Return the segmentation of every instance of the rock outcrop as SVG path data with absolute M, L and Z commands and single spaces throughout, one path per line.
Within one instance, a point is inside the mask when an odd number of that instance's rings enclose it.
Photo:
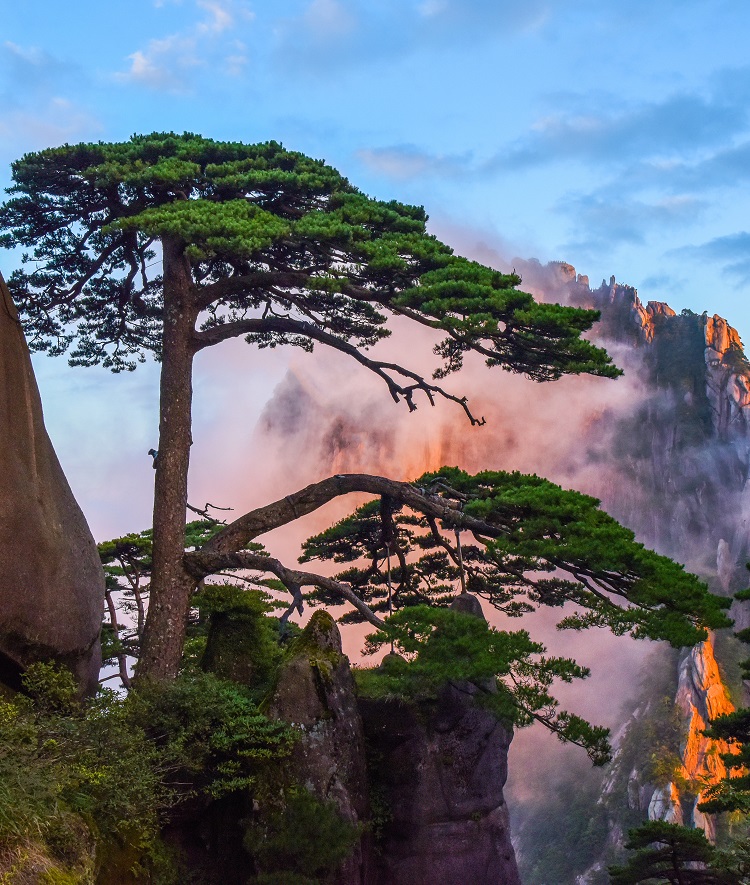
M 708 640 L 680 654 L 678 666 L 678 683 L 674 701 L 674 725 L 679 728 L 680 736 L 679 752 L 675 755 L 672 775 L 669 780 L 658 784 L 653 783 L 654 767 L 644 769 L 633 763 L 633 744 L 642 738 L 645 724 L 664 719 L 665 710 L 652 702 L 639 705 L 613 740 L 614 758 L 602 791 L 602 801 L 608 806 L 612 819 L 609 838 L 610 848 L 621 845 L 623 832 L 616 822 L 634 811 L 645 818 L 701 828 L 712 841 L 716 835 L 716 822 L 713 816 L 703 814 L 698 808 L 706 789 L 726 776 L 727 771 L 721 757 L 730 748 L 725 742 L 709 740 L 703 733 L 711 719 L 734 710 L 721 676 L 714 652 L 712 637 Z M 665 767 L 672 761 L 664 758 Z M 659 728 L 651 724 L 651 731 Z
M 268 715 L 288 722 L 301 730 L 301 737 L 294 748 L 290 764 L 294 779 L 320 799 L 333 801 L 342 817 L 352 823 L 365 825 L 370 818 L 365 742 L 361 719 L 357 706 L 355 687 L 348 660 L 342 653 L 340 633 L 333 619 L 325 611 L 317 611 L 291 650 L 291 657 L 282 665 L 275 689 L 267 707 Z M 351 856 L 338 871 L 336 885 L 367 885 L 371 882 L 369 838 L 366 834 Z
M 697 787 L 697 795 L 688 797 L 678 791 L 677 802 L 672 806 L 682 817 L 682 822 L 702 828 L 710 840 L 714 841 L 716 836 L 716 824 L 713 816 L 703 814 L 697 807 L 702 800 L 705 789 L 726 777 L 727 771 L 721 757 L 730 751 L 726 742 L 707 739 L 704 732 L 712 719 L 734 711 L 734 706 L 730 700 L 716 661 L 713 642 L 709 640 L 691 649 L 681 664 L 675 701 L 676 708 L 682 714 L 685 737 L 681 756 L 682 762 L 679 774 L 682 782 Z
M 17 690 L 23 669 L 36 660 L 54 660 L 69 666 L 85 692 L 94 689 L 101 661 L 99 639 L 104 604 L 104 578 L 96 546 L 86 522 L 66 480 L 45 429 L 40 398 L 24 336 L 7 287 L 0 276 L 0 450 L 3 456 L 3 467 L 0 471 L 0 525 L 3 531 L 0 546 L 0 682 Z
M 600 310 L 603 316 L 594 333 L 601 344 L 615 350 L 635 393 L 630 407 L 607 417 L 608 426 L 594 426 L 584 442 L 597 461 L 597 478 L 585 490 L 601 499 L 606 510 L 634 531 L 645 544 L 674 558 L 705 579 L 715 592 L 729 595 L 747 585 L 744 563 L 750 558 L 750 370 L 738 332 L 721 317 L 687 311 L 678 314 L 662 301 L 642 303 L 635 288 L 610 280 L 594 290 L 580 282 L 573 268 L 530 266 L 536 290 L 549 292 L 552 299 Z M 709 641 L 653 666 L 672 666 L 671 686 L 663 691 L 673 698 L 672 714 L 679 726 L 674 777 L 657 785 L 649 780 L 648 749 L 644 748 L 640 761 L 618 751 L 602 790 L 602 800 L 610 814 L 608 847 L 604 854 L 622 844 L 623 833 L 639 818 L 661 819 L 701 827 L 712 839 L 716 823 L 696 809 L 703 789 L 724 775 L 720 754 L 728 748 L 700 734 L 710 718 L 733 709 L 716 662 L 714 636 Z M 626 744 L 643 725 L 666 715 L 647 701 L 638 705 L 615 739 L 615 746 Z M 606 856 L 577 881 L 595 881 L 606 867 Z M 746 605 L 731 611 L 738 627 L 749 626 Z M 610 449 L 597 448 L 596 433 L 606 431 Z
M 435 704 L 418 707 L 390 700 L 360 701 L 371 756 L 376 760 L 374 779 L 382 793 L 387 814 L 378 860 L 378 885 L 463 885 L 469 882 L 487 885 L 521 885 L 510 837 L 509 814 L 502 794 L 507 775 L 507 753 L 513 732 L 474 702 L 479 689 L 469 685 L 446 687 Z
M 327 612 L 317 611 L 290 651 L 290 657 L 282 666 L 266 712 L 298 727 L 302 733 L 288 765 L 293 778 L 317 797 L 333 801 L 344 820 L 363 825 L 363 840 L 338 872 L 336 885 L 461 885 L 473 881 L 485 885 L 520 885 L 510 834 L 508 811 L 503 795 L 512 730 L 475 702 L 482 690 L 469 684 L 446 686 L 437 701 L 414 703 L 390 699 L 357 699 L 347 657 L 342 654 L 339 630 Z M 376 796 L 371 810 L 370 791 Z

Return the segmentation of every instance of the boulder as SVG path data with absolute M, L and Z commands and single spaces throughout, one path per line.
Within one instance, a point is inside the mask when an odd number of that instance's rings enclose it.
M 62 471 L 44 425 L 42 407 L 25 338 L 8 289 L 0 275 L 0 449 L 4 463 L 0 475 L 0 525 L 3 529 L 0 544 L 0 683 L 17 690 L 21 674 L 27 665 L 40 660 L 55 660 L 71 668 L 84 692 L 94 690 L 101 662 L 99 638 L 103 614 L 104 578 L 94 539 Z

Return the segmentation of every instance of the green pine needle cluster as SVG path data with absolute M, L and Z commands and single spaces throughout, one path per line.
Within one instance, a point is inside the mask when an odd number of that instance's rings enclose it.
M 586 750 L 594 764 L 601 765 L 610 760 L 609 729 L 594 726 L 574 714 L 559 710 L 559 704 L 549 691 L 556 680 L 567 683 L 589 676 L 589 670 L 570 659 L 546 655 L 544 646 L 531 640 L 528 632 L 523 630 L 508 632 L 490 627 L 483 618 L 449 609 L 424 606 L 415 606 L 400 610 L 390 617 L 383 628 L 366 638 L 366 651 L 372 653 L 389 644 L 403 655 L 390 657 L 380 671 L 360 672 L 360 687 L 371 695 L 389 694 L 414 699 L 435 697 L 447 683 L 471 683 L 483 691 L 479 701 L 510 726 L 523 727 L 538 721 L 555 733 L 561 741 L 577 744 Z
M 286 149 L 274 141 L 254 145 L 214 141 L 192 134 L 152 133 L 120 143 L 67 145 L 29 154 L 13 164 L 11 198 L 0 209 L 0 246 L 25 249 L 26 269 L 13 274 L 8 283 L 25 321 L 32 347 L 58 355 L 72 347 L 71 362 L 82 365 L 102 364 L 114 370 L 131 369 L 149 352 L 159 357 L 163 302 L 160 247 L 167 241 L 178 244 L 190 265 L 191 282 L 204 330 L 246 319 L 280 317 L 311 324 L 343 341 L 367 348 L 388 334 L 388 317 L 400 314 L 447 334 L 435 351 L 443 360 L 436 378 L 458 369 L 467 350 L 480 352 L 488 363 L 544 381 L 580 371 L 613 377 L 619 374 L 604 351 L 580 337 L 598 319 L 598 312 L 536 303 L 530 295 L 515 290 L 521 279 L 453 255 L 452 250 L 427 232 L 423 208 L 366 197 L 326 163 Z M 256 346 L 290 344 L 310 348 L 313 340 L 301 330 L 283 330 L 269 323 L 247 335 Z
M 649 550 L 635 540 L 634 534 L 599 509 L 597 499 L 564 489 L 540 477 L 499 471 L 485 471 L 472 475 L 453 467 L 421 476 L 413 485 L 429 494 L 436 490 L 451 504 L 450 517 L 439 524 L 420 513 L 399 506 L 385 513 L 383 502 L 370 502 L 304 544 L 302 561 L 321 559 L 349 566 L 336 577 L 347 582 L 375 611 L 388 611 L 388 561 L 391 566 L 391 608 L 398 608 L 421 603 L 449 604 L 456 594 L 462 570 L 467 589 L 509 616 L 520 616 L 540 606 L 566 607 L 559 627 L 571 629 L 606 627 L 615 633 L 666 640 L 676 646 L 689 645 L 706 638 L 706 630 L 731 625 L 725 613 L 731 601 L 708 593 L 706 585 L 675 562 Z M 477 529 L 463 532 L 460 566 L 452 530 L 468 518 L 482 522 Z M 337 602 L 333 596 L 320 590 L 314 598 L 329 605 Z

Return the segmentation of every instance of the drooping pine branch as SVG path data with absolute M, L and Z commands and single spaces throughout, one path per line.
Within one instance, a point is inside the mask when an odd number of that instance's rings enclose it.
M 572 605 L 561 623 L 568 627 L 605 626 L 619 634 L 665 639 L 676 645 L 691 644 L 705 638 L 706 630 L 731 624 L 724 612 L 730 601 L 710 594 L 705 585 L 677 564 L 642 547 L 630 532 L 598 508 L 596 499 L 566 490 L 538 477 L 488 471 L 472 476 L 450 467 L 408 483 L 362 474 L 336 475 L 242 516 L 215 534 L 200 551 L 190 555 L 189 566 L 193 574 L 228 565 L 220 556 L 231 556 L 256 537 L 311 512 L 336 497 L 357 491 L 388 499 L 397 530 L 391 553 L 400 553 L 397 600 L 419 602 L 431 597 L 444 603 L 452 598 L 463 567 L 468 588 L 508 614 L 519 615 L 539 606 Z M 322 559 L 349 566 L 336 577 L 372 609 L 384 595 L 386 550 L 379 507 L 365 506 L 305 544 L 303 560 Z M 465 531 L 474 541 L 463 546 L 461 562 L 447 529 Z
M 429 382 L 418 373 L 398 364 L 370 359 L 357 347 L 308 321 L 301 321 L 283 317 L 262 317 L 234 321 L 215 325 L 203 331 L 197 332 L 194 336 L 196 351 L 242 335 L 257 336 L 262 340 L 263 336 L 275 335 L 282 336 L 297 336 L 308 341 L 322 343 L 350 357 L 384 381 L 394 402 L 405 401 L 410 411 L 415 411 L 417 406 L 414 400 L 415 393 L 420 392 L 425 395 L 430 405 L 434 405 L 437 396 L 460 405 L 472 425 L 484 425 L 485 419 L 475 417 L 469 408 L 467 398 L 453 395 L 440 386 Z
M 204 348 L 234 334 L 247 335 L 242 322 L 276 316 L 313 327 L 317 330 L 255 328 L 249 340 L 260 346 L 294 345 L 307 347 L 323 333 L 355 348 L 367 348 L 389 334 L 388 319 L 399 315 L 447 336 L 435 350 L 442 360 L 434 375 L 439 378 L 460 367 L 465 352 L 476 351 L 491 364 L 543 381 L 568 373 L 619 374 L 605 353 L 580 337 L 598 318 L 597 312 L 537 303 L 518 289 L 520 278 L 453 255 L 450 248 L 426 232 L 427 216 L 422 208 L 367 198 L 331 167 L 272 142 L 254 145 L 216 142 L 189 134 L 156 133 L 121 143 L 71 145 L 28 154 L 13 165 L 12 197 L 0 209 L 0 244 L 28 250 L 28 263 L 9 280 L 34 347 L 61 354 L 74 344 L 72 360 L 79 364 L 101 363 L 115 370 L 132 368 L 147 352 L 160 355 L 163 312 L 161 247 L 166 238 L 179 242 L 191 271 L 192 299 Z M 394 383 L 404 389 L 398 394 L 411 403 L 411 385 Z M 427 381 L 412 378 L 418 388 L 428 393 Z

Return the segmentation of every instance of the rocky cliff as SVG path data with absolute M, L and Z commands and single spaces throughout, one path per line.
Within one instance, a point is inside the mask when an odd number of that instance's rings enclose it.
M 746 585 L 745 563 L 750 557 L 748 506 L 750 462 L 750 367 L 737 332 L 722 317 L 676 312 L 659 300 L 643 304 L 634 288 L 609 280 L 593 291 L 569 264 L 556 263 L 545 268 L 529 267 L 536 286 L 573 304 L 597 308 L 603 313 L 597 337 L 616 354 L 637 394 L 614 417 L 614 430 L 606 435 L 609 449 L 596 444 L 596 434 L 604 429 L 596 422 L 585 439 L 589 456 L 600 468 L 588 487 L 612 515 L 636 531 L 643 542 L 682 562 L 709 582 L 714 592 L 730 594 Z M 664 668 L 668 678 L 661 692 L 672 697 L 666 708 L 658 693 L 639 701 L 615 738 L 616 755 L 602 786 L 600 803 L 607 811 L 609 834 L 601 858 L 575 880 L 580 883 L 597 882 L 628 826 L 646 817 L 701 827 L 711 839 L 715 836 L 716 821 L 696 810 L 703 790 L 726 773 L 719 754 L 728 748 L 701 735 L 709 719 L 735 708 L 717 660 L 723 657 L 731 675 L 732 639 L 710 636 L 708 641 L 676 657 L 667 652 L 653 656 L 642 679 L 647 686 L 655 668 Z M 747 612 L 738 607 L 732 612 L 739 626 L 747 626 Z M 734 699 L 746 702 L 735 677 Z M 655 767 L 653 754 L 664 754 Z
M 727 770 L 720 756 L 730 750 L 725 742 L 709 740 L 704 733 L 710 721 L 718 716 L 735 710 L 721 676 L 715 655 L 713 640 L 709 640 L 693 648 L 683 659 L 678 670 L 678 685 L 675 697 L 675 707 L 680 717 L 683 731 L 680 759 L 675 778 L 660 792 L 656 790 L 650 800 L 648 811 L 649 819 L 662 819 L 688 826 L 701 827 L 712 841 L 716 836 L 716 823 L 714 817 L 703 814 L 697 807 L 702 800 L 706 787 L 726 777 Z
M 502 793 L 507 777 L 507 756 L 513 732 L 474 703 L 475 686 L 447 686 L 435 704 L 420 708 L 397 701 L 361 701 L 364 726 L 374 764 L 374 780 L 386 800 L 388 815 L 377 859 L 377 885 L 463 885 L 467 882 L 521 885 L 511 842 L 509 812 Z
M 269 714 L 294 724 L 303 732 L 290 761 L 291 776 L 320 799 L 333 802 L 344 820 L 362 826 L 362 836 L 349 857 L 340 865 L 334 878 L 337 885 L 463 885 L 468 881 L 493 885 L 520 885 L 510 834 L 509 817 L 503 794 L 512 731 L 473 701 L 478 689 L 468 684 L 447 686 L 436 700 L 417 703 L 402 700 L 358 698 L 347 658 L 341 652 L 341 638 L 336 624 L 327 613 L 318 610 L 292 650 L 291 656 L 282 666 L 268 709 Z
M 686 564 L 720 592 L 731 593 L 745 585 L 744 563 L 750 556 L 750 409 L 750 367 L 737 332 L 722 317 L 684 311 L 677 315 L 667 304 L 657 301 L 642 303 L 635 289 L 611 279 L 592 291 L 571 266 L 558 262 L 545 266 L 520 262 L 522 274 L 527 270 L 530 288 L 575 305 L 597 308 L 603 316 L 595 329 L 595 337 L 614 352 L 632 392 L 618 407 L 592 422 L 580 444 L 586 448 L 586 458 L 598 466 L 596 479 L 588 479 L 586 490 L 598 495 L 609 512 L 634 530 L 642 541 Z
M 269 882 L 313 882 L 330 885 L 462 885 L 470 881 L 486 885 L 520 885 L 503 791 L 512 731 L 475 701 L 480 690 L 470 684 L 446 685 L 439 697 L 414 700 L 396 696 L 368 697 L 358 692 L 347 657 L 342 652 L 339 628 L 328 613 L 319 609 L 285 653 L 262 706 L 267 715 L 291 724 L 299 733 L 289 757 L 248 792 L 231 796 L 231 803 L 217 802 L 194 807 L 168 834 L 194 870 L 202 870 L 205 881 L 241 884 L 254 874 Z M 296 857 L 263 850 L 264 832 L 287 828 Z M 301 795 L 315 804 L 312 816 L 294 823 L 295 806 Z M 318 868 L 300 867 L 301 846 L 307 846 L 306 856 L 318 858 Z M 311 849 L 310 842 L 328 837 L 329 843 L 322 851 Z M 247 666 L 233 669 L 235 681 L 244 681 Z M 344 845 L 341 854 L 325 852 L 339 840 Z M 482 611 L 477 599 L 466 596 L 474 611 Z M 327 814 L 328 826 L 319 823 Z
M 368 747 L 369 768 L 374 792 L 381 797 L 387 809 L 375 855 L 375 885 L 461 885 L 468 881 L 500 885 L 521 885 L 510 833 L 510 819 L 503 792 L 508 776 L 508 752 L 514 731 L 481 705 L 481 689 L 468 682 L 446 684 L 436 699 L 410 702 L 394 698 L 358 699 Z M 479 599 L 467 592 L 454 599 L 452 609 L 485 619 Z M 497 688 L 492 684 L 483 688 L 493 691 Z
M 0 276 L 0 447 L 4 463 L 0 475 L 0 526 L 3 532 L 0 547 L 0 682 L 18 689 L 20 674 L 28 664 L 38 660 L 56 660 L 72 668 L 84 690 L 94 690 L 100 665 L 99 635 L 103 614 L 104 578 L 96 546 L 83 515 L 69 487 L 45 429 L 41 403 L 27 347 L 10 294 Z

